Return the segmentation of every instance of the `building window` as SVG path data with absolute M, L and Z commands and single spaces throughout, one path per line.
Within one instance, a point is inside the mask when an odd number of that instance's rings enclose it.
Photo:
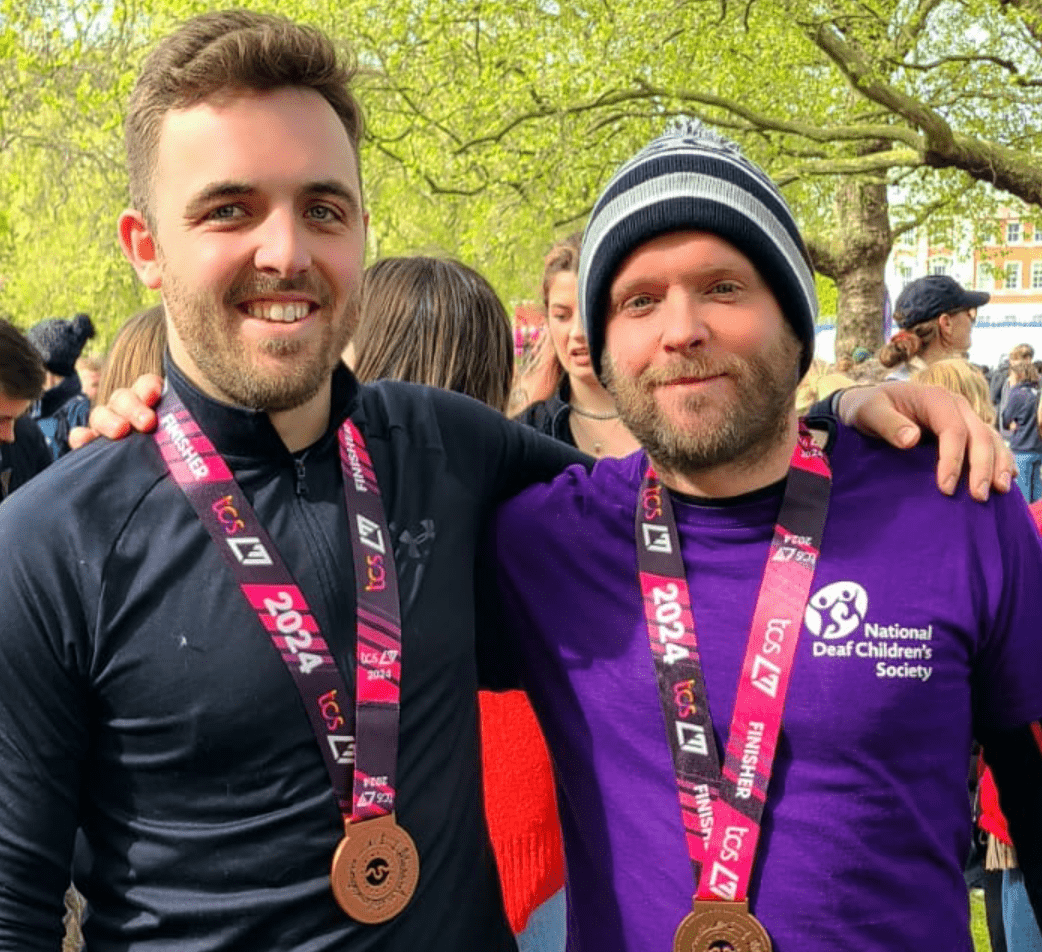
M 1004 269 L 1003 276 L 1004 280 L 1003 285 L 1004 289 L 1009 290 L 1018 290 L 1021 286 L 1021 262 L 1013 262 L 1007 264 Z
M 1034 260 L 1031 265 L 1031 288 L 1034 290 L 1042 289 L 1042 260 Z
M 1021 222 L 1006 222 L 1006 244 L 1013 244 L 1019 243 L 1022 239 L 1022 231 Z
M 950 273 L 951 263 L 950 259 L 941 257 L 934 257 L 928 263 L 928 274 L 933 275 L 947 275 Z
M 909 283 L 913 277 L 913 269 L 911 265 L 906 263 L 899 263 L 897 266 L 897 275 L 902 284 Z

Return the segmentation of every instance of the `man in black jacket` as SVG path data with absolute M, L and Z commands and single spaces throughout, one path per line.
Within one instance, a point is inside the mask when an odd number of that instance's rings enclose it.
M 151 437 L 95 445 L 64 458 L 4 506 L 0 522 L 0 763 L 0 948 L 23 951 L 57 948 L 70 865 L 89 908 L 82 932 L 91 952 L 227 950 L 513 950 L 482 811 L 476 699 L 480 679 L 472 574 L 479 524 L 502 498 L 582 457 L 461 396 L 404 385 L 361 386 L 338 361 L 357 318 L 367 220 L 358 167 L 359 114 L 345 68 L 328 37 L 280 18 L 233 11 L 197 17 L 159 44 L 144 66 L 126 119 L 132 207 L 119 220 L 122 246 L 143 283 L 163 294 L 169 339 L 168 388 L 193 418 L 171 409 L 165 445 L 187 454 L 171 471 Z M 229 469 L 268 539 L 240 531 L 247 505 L 229 495 L 206 506 L 222 532 L 215 543 L 175 476 Z M 380 642 L 392 625 L 360 607 L 361 594 L 384 589 L 397 562 L 401 644 L 369 652 L 356 630 Z M 393 719 L 380 694 L 376 745 L 364 743 L 352 702 L 357 686 L 400 684 L 400 713 Z M 397 778 L 369 773 L 360 791 L 351 790 L 352 767 L 394 743 Z M 336 901 L 330 883 L 335 851 L 370 842 L 339 882 L 362 906 Z M 385 841 L 366 829 L 387 822 L 410 836 L 418 852 L 379 853 Z M 320 663 L 344 683 L 315 697 L 293 683 Z M 387 520 L 349 513 L 344 493 L 362 484 Z M 278 561 L 291 572 L 245 588 L 234 572 L 245 565 L 274 573 Z M 383 884 L 400 881 L 407 904 L 395 916 L 384 901 Z M 369 819 L 369 810 L 395 799 L 391 818 Z M 355 571 L 355 526 L 369 558 Z M 408 546 L 424 526 L 434 526 L 423 545 Z M 212 447 L 202 459 L 197 426 Z
M 0 503 L 16 489 L 45 468 L 52 461 L 44 438 L 35 423 L 25 415 L 32 402 L 38 399 L 42 391 L 45 375 L 44 368 L 36 351 L 20 331 L 7 321 L 0 319 Z
M 482 812 L 475 694 L 491 671 L 496 646 L 483 643 L 475 623 L 474 574 L 479 526 L 503 498 L 583 457 L 463 397 L 401 384 L 360 385 L 338 361 L 357 314 L 367 220 L 358 166 L 359 113 L 346 85 L 349 77 L 326 36 L 276 17 L 234 11 L 198 16 L 162 42 L 145 62 L 127 114 L 127 145 L 133 208 L 120 217 L 120 240 L 141 281 L 162 294 L 170 343 L 162 436 L 95 445 L 63 459 L 0 512 L 0 607 L 0 948 L 52 950 L 61 936 L 61 902 L 79 829 L 73 877 L 90 904 L 83 935 L 91 952 L 216 952 L 220 950 L 513 950 L 504 916 Z M 351 698 L 376 692 L 382 738 L 397 745 L 396 778 L 360 770 L 375 750 L 360 738 Z M 353 858 L 346 886 L 367 902 L 334 900 L 330 867 L 372 822 L 385 832 Z M 328 663 L 346 683 L 317 697 L 295 689 L 296 677 Z M 395 568 L 400 598 L 400 628 L 363 603 L 385 589 Z M 228 470 L 238 486 L 197 511 L 191 498 Z M 403 883 L 404 908 L 388 917 L 381 903 L 386 883 Z M 349 509 L 345 493 L 377 495 L 376 508 L 365 514 Z M 272 572 L 264 581 L 235 584 L 242 567 Z M 366 816 L 394 798 L 391 816 Z M 400 685 L 400 710 L 384 699 Z M 336 786 L 354 773 L 354 790 Z

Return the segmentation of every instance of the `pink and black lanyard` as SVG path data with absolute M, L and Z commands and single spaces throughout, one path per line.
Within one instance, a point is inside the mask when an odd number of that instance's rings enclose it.
M 373 467 L 360 432 L 349 419 L 340 426 L 339 442 L 351 536 L 357 596 L 357 676 L 354 735 L 344 710 L 351 696 L 305 599 L 271 539 L 216 449 L 178 398 L 168 389 L 157 410 L 160 425 L 154 437 L 172 476 L 186 496 L 231 569 L 242 592 L 287 667 L 299 691 L 320 747 L 345 824 L 390 815 L 395 805 L 402 643 L 397 581 L 392 548 Z M 353 790 L 349 776 L 353 764 Z
M 791 461 L 787 483 L 756 605 L 721 770 L 709 707 L 679 536 L 669 495 L 650 465 L 641 486 L 636 519 L 638 571 L 651 647 L 698 899 L 737 901 L 746 900 L 791 672 L 822 539 L 831 487 L 829 462 L 802 426 Z

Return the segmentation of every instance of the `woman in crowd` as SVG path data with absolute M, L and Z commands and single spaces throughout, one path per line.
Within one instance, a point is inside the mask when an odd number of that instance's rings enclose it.
M 972 332 L 978 308 L 989 301 L 990 295 L 985 292 L 969 291 L 948 275 L 929 275 L 910 282 L 899 295 L 894 308 L 894 319 L 901 330 L 879 351 L 879 361 L 891 370 L 886 379 L 908 380 L 918 371 L 939 360 L 965 357 L 970 349 Z
M 639 444 L 621 421 L 611 395 L 600 383 L 593 370 L 578 307 L 577 278 L 581 235 L 575 234 L 553 246 L 545 258 L 542 291 L 550 339 L 558 366 L 559 384 L 554 394 L 547 399 L 533 404 L 515 418 L 581 450 L 592 456 L 625 456 L 639 449 Z
M 1002 409 L 1001 428 L 1006 436 L 1018 470 L 1017 483 L 1028 502 L 1032 503 L 1042 498 L 1042 434 L 1039 427 L 1039 372 L 1030 360 L 1020 359 L 1010 361 L 1008 397 Z
M 426 257 L 387 258 L 372 265 L 365 274 L 359 327 L 344 357 L 363 383 L 386 377 L 462 392 L 503 412 L 510 397 L 513 345 L 510 321 L 492 286 L 479 274 L 458 262 Z M 518 938 L 519 952 L 563 952 L 565 943 L 564 858 L 549 756 L 525 693 L 479 693 L 486 813 L 510 923 Z

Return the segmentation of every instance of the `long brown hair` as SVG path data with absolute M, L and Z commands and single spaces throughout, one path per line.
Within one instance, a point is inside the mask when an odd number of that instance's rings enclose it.
M 939 320 L 935 318 L 915 325 L 910 328 L 900 330 L 888 343 L 884 344 L 877 356 L 883 367 L 891 368 L 908 362 L 919 355 L 940 336 Z
M 131 316 L 121 327 L 114 340 L 103 367 L 94 404 L 101 407 L 107 404 L 114 390 L 129 386 L 142 374 L 149 373 L 163 375 L 163 357 L 167 340 L 163 306 L 158 305 Z
M 368 268 L 364 277 L 359 325 L 352 341 L 356 376 L 364 382 L 385 378 L 424 384 L 467 394 L 501 411 L 506 409 L 512 374 L 512 337 L 510 320 L 494 289 L 479 273 L 458 261 L 420 256 L 383 259 Z

